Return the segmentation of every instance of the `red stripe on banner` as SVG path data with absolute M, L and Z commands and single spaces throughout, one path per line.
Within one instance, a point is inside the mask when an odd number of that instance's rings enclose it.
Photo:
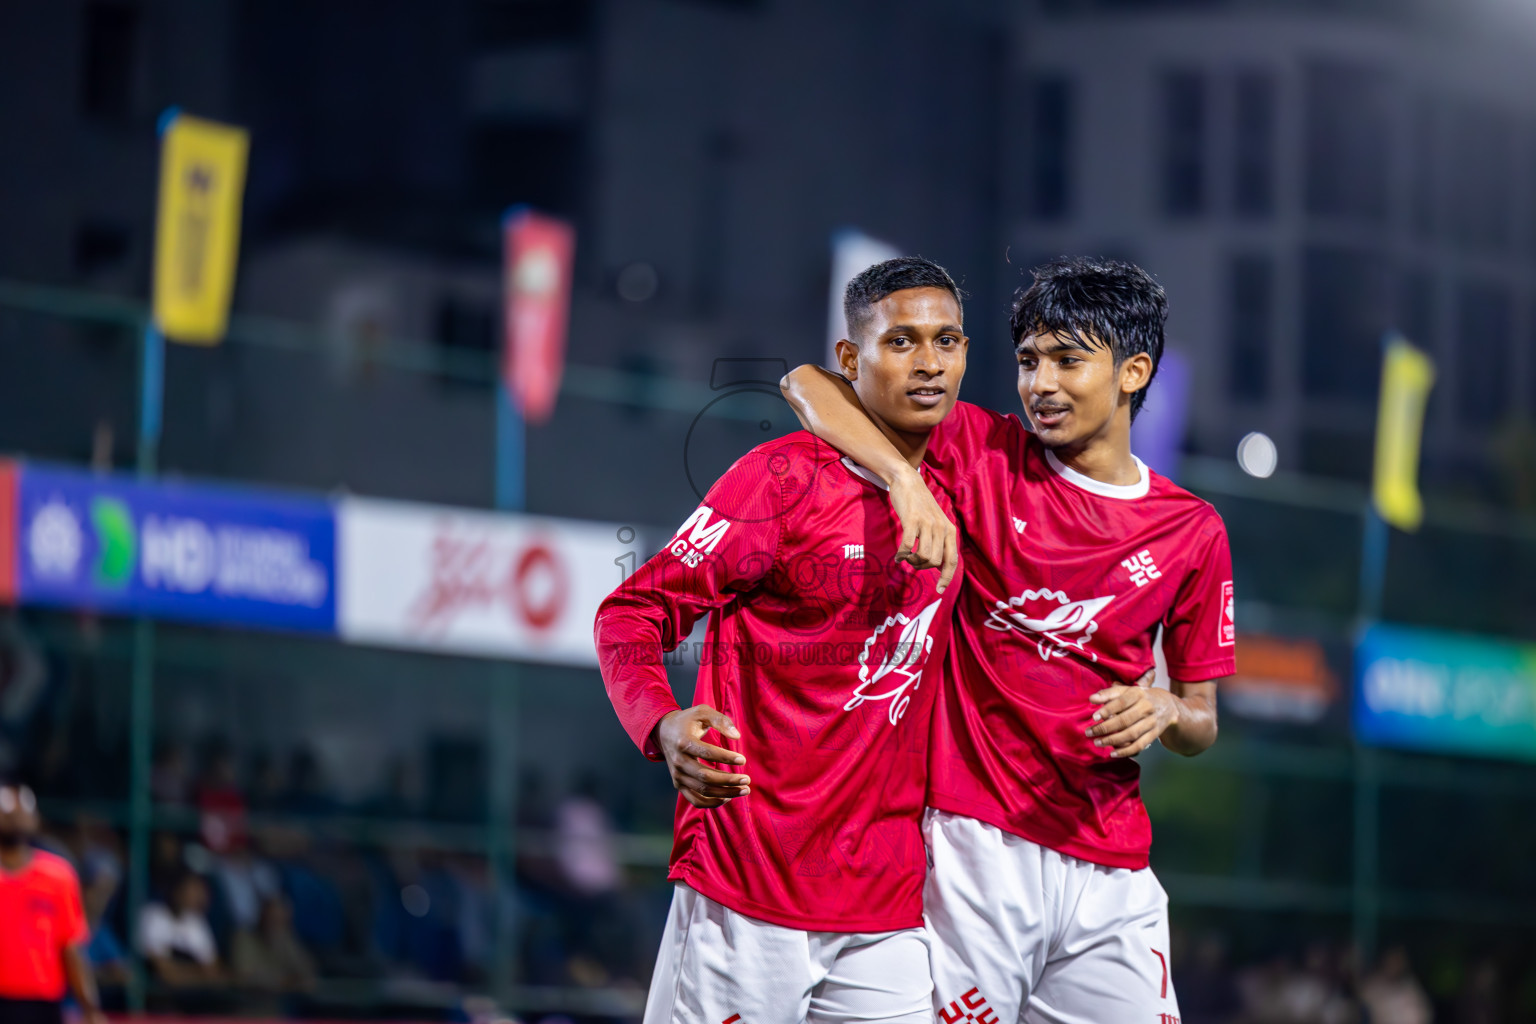
M 16 463 L 10 460 L 0 459 L 0 602 L 15 603 L 17 594 L 18 514 L 17 492 L 18 468 Z

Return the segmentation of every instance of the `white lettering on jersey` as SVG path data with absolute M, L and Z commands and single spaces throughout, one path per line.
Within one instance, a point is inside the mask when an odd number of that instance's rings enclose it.
M 1151 551 L 1147 549 L 1121 562 L 1121 564 L 1128 572 L 1131 580 L 1138 588 L 1143 587 L 1153 580 L 1160 578 L 1162 574 L 1155 564 Z
M 706 556 L 712 553 L 731 525 L 730 521 L 722 518 L 711 524 L 710 517 L 714 511 L 708 505 L 701 505 L 684 522 L 674 534 L 674 541 L 668 550 L 690 568 L 698 566 Z
M 889 701 L 888 719 L 893 726 L 899 721 L 910 703 L 912 694 L 919 688 L 925 661 L 934 644 L 929 630 L 942 601 L 935 600 L 911 618 L 901 613 L 890 616 L 867 639 L 859 656 L 859 684 L 843 709 L 850 712 L 867 701 Z M 896 625 L 902 625 L 901 631 L 885 649 L 879 664 L 873 667 L 869 664 L 872 653 L 887 630 Z M 883 680 L 887 686 L 901 679 L 898 686 L 875 693 L 868 692 Z
M 1076 601 L 1071 601 L 1064 592 L 1048 590 L 1027 590 L 1006 602 L 997 602 L 985 625 L 999 631 L 1017 630 L 1037 636 L 1037 649 L 1043 660 L 1064 656 L 1071 650 L 1086 654 L 1092 661 L 1097 662 L 1096 654 L 1084 648 L 1098 628 L 1096 616 L 1115 599 L 1113 595 Z

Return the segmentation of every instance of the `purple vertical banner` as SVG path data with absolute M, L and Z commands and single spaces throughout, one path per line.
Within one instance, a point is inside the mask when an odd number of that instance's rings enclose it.
M 1133 452 L 1155 472 L 1174 481 L 1178 479 L 1182 443 L 1186 426 L 1190 386 L 1189 362 L 1177 352 L 1165 350 L 1156 376 L 1147 393 L 1143 407 L 1132 424 L 1131 443 Z

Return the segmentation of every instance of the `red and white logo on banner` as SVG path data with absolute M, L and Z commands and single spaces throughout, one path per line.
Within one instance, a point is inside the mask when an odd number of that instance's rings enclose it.
M 571 291 L 575 241 L 575 230 L 568 222 L 523 209 L 508 217 L 504 229 L 504 268 L 505 334 L 502 365 L 503 381 L 524 419 L 534 423 L 544 423 L 552 415 L 562 376 Z

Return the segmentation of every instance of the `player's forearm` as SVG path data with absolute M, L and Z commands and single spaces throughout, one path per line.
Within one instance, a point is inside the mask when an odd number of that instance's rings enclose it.
M 867 415 L 848 381 L 838 375 L 812 364 L 804 364 L 794 369 L 780 381 L 781 390 L 805 429 L 830 444 L 889 484 L 894 484 L 902 474 L 915 472 L 914 468 Z
M 604 606 L 597 617 L 595 638 L 600 670 L 607 692 L 623 727 L 639 749 L 653 760 L 660 758 L 660 752 L 654 741 L 654 730 L 661 717 L 679 709 L 664 668 L 664 651 L 659 629 L 643 617 L 620 608 Z
M 1161 741 L 1166 748 L 1183 756 L 1194 756 L 1208 749 L 1217 740 L 1218 728 L 1215 700 L 1213 696 L 1203 693 L 1182 695 L 1174 693 L 1179 703 L 1178 718 L 1161 734 Z
M 100 1010 L 100 1000 L 94 975 L 84 956 L 81 946 L 72 946 L 63 951 L 63 964 L 69 989 L 72 995 L 83 1011 L 92 1015 Z

